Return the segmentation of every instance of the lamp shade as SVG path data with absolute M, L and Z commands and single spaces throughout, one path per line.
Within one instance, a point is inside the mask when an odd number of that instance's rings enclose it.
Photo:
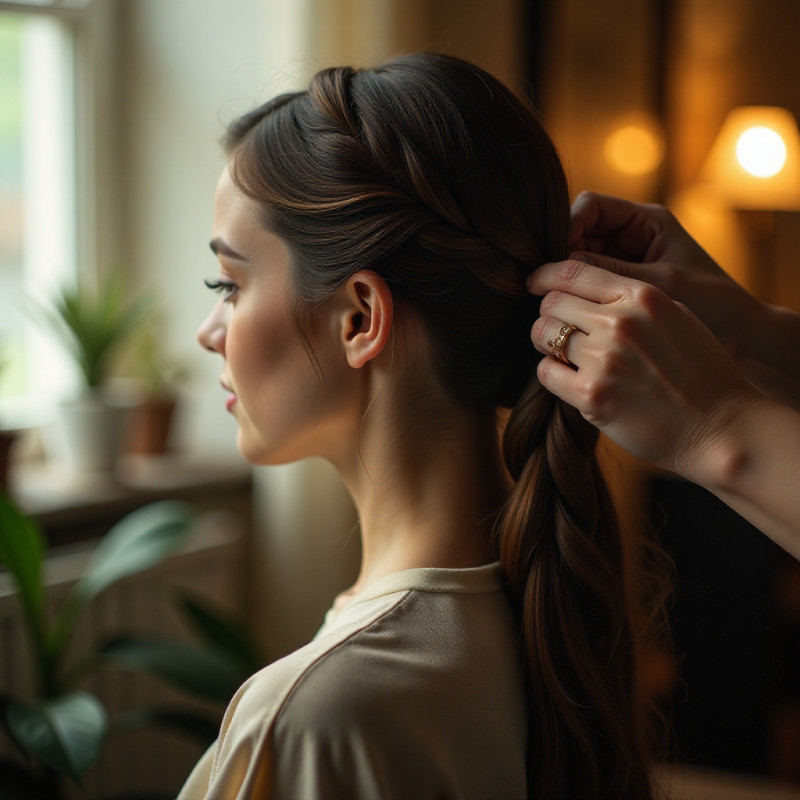
M 728 114 L 701 170 L 701 180 L 720 187 L 733 207 L 743 209 L 800 210 L 800 135 L 795 117 L 786 109 L 769 106 L 747 106 L 734 109 Z

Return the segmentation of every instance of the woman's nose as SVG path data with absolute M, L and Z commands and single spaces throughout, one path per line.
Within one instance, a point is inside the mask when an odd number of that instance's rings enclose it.
M 226 323 L 224 310 L 222 301 L 219 301 L 214 307 L 209 315 L 198 328 L 197 337 L 199 344 L 205 349 L 209 351 L 225 355 L 225 347 Z

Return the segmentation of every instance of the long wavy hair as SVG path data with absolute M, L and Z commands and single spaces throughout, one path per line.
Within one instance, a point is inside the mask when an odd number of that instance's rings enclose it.
M 333 68 L 316 73 L 306 91 L 282 95 L 231 123 L 224 142 L 235 184 L 264 208 L 263 224 L 287 242 L 294 256 L 294 280 L 300 315 L 309 314 L 359 269 L 368 268 L 382 275 L 396 297 L 415 311 L 433 341 L 440 380 L 456 401 L 477 409 L 511 408 L 503 435 L 503 456 L 515 486 L 496 523 L 498 553 L 519 618 L 521 647 L 528 688 L 528 793 L 530 798 L 651 798 L 651 792 L 636 676 L 636 643 L 626 602 L 622 545 L 614 510 L 595 456 L 597 432 L 578 412 L 543 389 L 536 378 L 537 355 L 528 338 L 537 303 L 525 292 L 524 277 L 543 263 L 565 257 L 569 209 L 567 185 L 559 158 L 533 107 L 481 69 L 455 58 L 436 54 L 412 54 L 373 69 Z

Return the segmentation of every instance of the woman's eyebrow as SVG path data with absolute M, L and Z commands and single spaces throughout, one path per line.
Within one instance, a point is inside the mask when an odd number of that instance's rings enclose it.
M 215 255 L 223 255 L 227 257 L 243 261 L 247 261 L 246 258 L 235 251 L 229 246 L 219 237 L 212 239 L 209 244 L 210 248 Z

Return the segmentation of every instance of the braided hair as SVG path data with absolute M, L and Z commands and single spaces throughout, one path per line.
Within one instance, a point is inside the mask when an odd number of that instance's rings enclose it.
M 534 109 L 481 69 L 453 57 L 421 53 L 398 58 L 372 70 L 333 67 L 315 75 L 306 91 L 280 96 L 233 122 L 224 138 L 234 182 L 263 209 L 263 225 L 290 244 L 299 325 L 358 269 L 373 269 L 389 284 L 395 298 L 420 318 L 432 342 L 439 378 L 455 401 L 479 409 L 511 408 L 503 436 L 503 453 L 515 486 L 496 523 L 498 553 L 518 616 L 528 692 L 528 792 L 535 798 L 650 798 L 651 793 L 635 688 L 635 641 L 625 600 L 622 548 L 614 511 L 594 454 L 598 433 L 577 412 L 544 390 L 535 378 L 538 356 L 528 340 L 537 305 L 525 290 L 524 277 L 539 265 L 565 256 L 569 208 L 566 180 L 556 152 Z

